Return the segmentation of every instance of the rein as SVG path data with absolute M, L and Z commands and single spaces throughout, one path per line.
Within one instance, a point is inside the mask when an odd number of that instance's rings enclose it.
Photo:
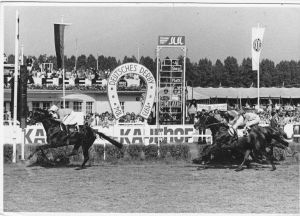
M 216 122 L 218 123 L 212 123 L 205 126 L 208 127 L 215 125 L 222 124 L 221 122 L 220 122 Z

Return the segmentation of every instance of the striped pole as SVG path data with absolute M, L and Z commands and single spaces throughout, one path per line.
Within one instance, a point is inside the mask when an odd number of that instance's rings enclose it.
M 19 59 L 19 13 L 17 9 L 16 14 L 16 20 L 15 39 L 15 58 L 14 77 L 14 97 L 13 122 L 14 133 L 13 144 L 13 153 L 12 162 L 15 163 L 16 163 L 16 154 L 17 136 L 17 128 L 18 130 L 17 123 L 17 103 L 18 81 L 18 77 Z

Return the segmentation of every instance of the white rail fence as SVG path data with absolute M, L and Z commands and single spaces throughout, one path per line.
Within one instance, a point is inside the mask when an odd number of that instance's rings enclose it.
M 206 130 L 206 134 L 199 134 L 197 129 L 196 131 L 192 125 L 159 125 L 161 126 L 140 124 L 141 125 L 131 124 L 123 124 L 109 127 L 96 126 L 94 128 L 126 145 L 135 144 L 143 144 L 147 145 L 151 144 L 155 144 L 159 145 L 163 143 L 177 144 L 182 143 L 197 143 L 199 138 L 206 139 L 207 144 L 212 144 L 212 138 L 210 130 Z M 40 124 L 32 126 L 28 126 L 24 131 L 20 127 L 12 137 L 11 132 L 14 126 L 10 124 L 3 127 L 4 129 L 4 144 L 13 144 L 16 137 L 17 144 L 21 144 L 21 158 L 24 159 L 25 151 L 25 145 L 30 144 L 46 144 L 46 134 L 42 125 Z M 284 129 L 289 139 L 296 138 L 300 138 L 300 124 L 287 124 Z M 108 141 L 97 138 L 94 144 L 102 144 L 106 145 Z M 16 162 L 16 146 L 13 147 L 13 162 Z M 240 130 L 238 133 L 242 134 Z
M 146 125 L 144 124 L 140 125 L 132 124 L 122 125 L 117 125 L 110 127 L 105 127 L 97 126 L 92 128 L 94 128 L 126 145 L 135 144 L 143 144 L 147 145 L 152 144 L 171 143 L 169 144 L 189 143 L 193 143 L 198 142 L 198 138 L 205 139 L 207 143 L 212 144 L 212 137 L 209 130 L 206 134 L 199 134 L 198 131 L 193 128 L 193 125 L 161 125 L 158 127 L 154 125 Z M 20 127 L 12 137 L 11 133 L 13 126 L 11 125 L 6 125 L 4 128 L 4 144 L 13 144 L 16 138 L 16 143 L 21 145 L 21 158 L 24 159 L 25 151 L 25 145 L 32 144 L 46 144 L 46 133 L 41 123 L 33 126 L 29 126 L 23 131 Z M 94 144 L 107 144 L 107 141 L 99 138 L 97 138 Z M 16 160 L 16 146 L 13 147 L 13 162 L 17 161 Z

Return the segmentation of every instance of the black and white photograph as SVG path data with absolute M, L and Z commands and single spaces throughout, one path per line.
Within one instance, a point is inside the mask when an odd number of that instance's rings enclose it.
M 170 214 L 188 213 L 209 214 L 300 214 L 300 189 L 299 185 L 300 131 L 300 2 L 294 1 L 198 1 L 186 3 L 182 1 L 147 2 L 61 1 L 4 1 L 0 3 L 0 83 L 1 95 L 0 117 L 1 199 L 0 212 L 4 215 L 34 215 L 39 213 L 64 214 L 96 213 L 101 214 L 113 213 Z

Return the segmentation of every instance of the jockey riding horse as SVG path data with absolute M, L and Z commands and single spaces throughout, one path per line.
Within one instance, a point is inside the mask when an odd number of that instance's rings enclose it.
M 80 130 L 80 125 L 81 127 L 84 123 L 83 122 L 83 116 L 79 116 L 80 113 L 76 113 L 74 112 L 70 109 L 59 109 L 56 105 L 52 105 L 49 110 L 49 113 L 52 115 L 53 119 L 57 120 L 57 121 L 61 122 L 61 127 L 67 134 L 67 136 L 65 138 L 67 141 L 69 137 L 70 138 L 74 137 Z M 69 156 L 76 155 L 78 150 L 78 149 L 75 148 Z
M 28 119 L 29 126 L 35 124 L 39 122 L 43 125 L 44 129 L 46 132 L 47 140 L 47 144 L 41 145 L 36 147 L 35 151 L 32 152 L 28 157 L 29 160 L 33 155 L 39 151 L 41 151 L 44 157 L 49 160 L 46 156 L 44 152 L 45 149 L 61 147 L 61 146 L 74 145 L 72 152 L 69 156 L 77 154 L 79 147 L 82 147 L 82 151 L 84 158 L 81 168 L 84 168 L 86 163 L 89 159 L 89 150 L 98 136 L 106 140 L 115 146 L 120 149 L 124 146 L 122 144 L 106 135 L 94 129 L 87 125 L 82 125 L 79 131 L 74 131 L 70 133 L 66 131 L 64 124 L 60 122 L 53 118 L 52 114 L 50 114 L 47 110 L 37 109 L 32 112 Z
M 227 149 L 238 150 L 244 153 L 244 159 L 242 163 L 236 170 L 237 171 L 242 170 L 242 167 L 247 160 L 250 153 L 254 158 L 256 154 L 257 155 L 261 154 L 265 155 L 270 162 L 272 166 L 272 170 L 275 170 L 276 168 L 273 162 L 273 147 L 277 147 L 285 149 L 288 145 L 288 142 L 283 139 L 284 135 L 284 131 L 278 131 L 270 127 L 262 127 L 255 125 L 251 128 L 247 136 L 238 137 L 236 131 L 229 130 L 230 126 L 227 126 L 224 122 L 220 122 L 212 113 L 207 113 L 194 125 L 197 127 L 210 128 L 212 132 L 213 140 L 213 145 L 207 147 L 203 149 L 202 155 L 202 159 L 209 160 L 209 155 L 214 154 L 218 150 L 223 149 Z M 278 144 L 271 143 L 272 139 L 278 141 Z M 228 118 L 226 112 L 223 116 L 224 118 Z M 266 148 L 270 148 L 269 152 L 266 151 Z

